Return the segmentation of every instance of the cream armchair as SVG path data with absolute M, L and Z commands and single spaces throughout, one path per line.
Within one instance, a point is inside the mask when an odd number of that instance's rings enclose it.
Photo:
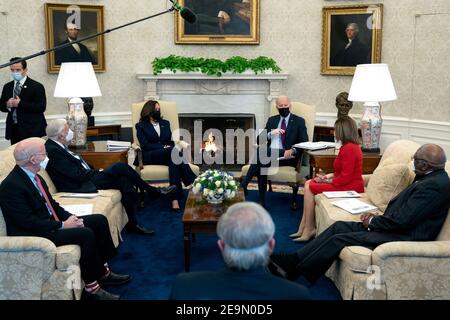
M 0 208 L 0 299 L 17 300 L 57 300 L 80 299 L 81 295 L 82 282 L 79 269 L 80 250 L 79 246 L 71 245 L 57 247 L 50 241 L 44 238 L 36 237 L 11 237 L 7 236 L 5 222 Z
M 143 165 L 142 153 L 137 136 L 135 125 L 139 122 L 141 110 L 146 101 L 133 104 L 131 108 L 132 114 L 132 119 L 133 141 L 132 147 L 135 151 L 138 162 L 138 166 L 136 166 L 136 170 L 140 173 L 141 178 L 147 182 L 154 183 L 161 181 L 165 181 L 169 179 L 169 173 L 168 166 L 162 165 Z M 161 108 L 161 114 L 164 119 L 169 121 L 171 126 L 172 136 L 173 141 L 178 141 L 179 139 L 176 132 L 179 127 L 179 121 L 178 114 L 175 102 L 167 101 L 158 101 Z M 190 164 L 191 168 L 196 175 L 198 175 L 200 170 L 198 166 Z
M 269 168 L 269 174 L 268 179 L 269 187 L 269 191 L 272 191 L 272 182 L 280 182 L 289 184 L 292 188 L 292 198 L 291 209 L 296 211 L 297 207 L 296 200 L 298 192 L 299 186 L 302 182 L 302 173 L 309 172 L 306 167 L 302 169 L 303 164 L 307 164 L 308 160 L 303 153 L 303 157 L 299 162 L 296 168 L 287 166 L 283 167 Z M 301 117 L 305 120 L 306 127 L 309 141 L 313 141 L 313 137 L 315 122 L 315 106 L 307 105 L 300 102 L 291 101 L 291 113 Z M 245 177 L 250 166 L 246 165 L 241 168 L 241 177 Z M 274 103 L 271 108 L 271 115 L 277 115 L 278 111 Z

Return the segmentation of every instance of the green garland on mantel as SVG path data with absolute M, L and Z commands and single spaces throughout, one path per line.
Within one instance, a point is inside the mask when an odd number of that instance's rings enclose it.
M 219 76 L 226 72 L 238 73 L 242 73 L 248 69 L 252 70 L 256 74 L 264 72 L 266 70 L 271 69 L 273 73 L 278 73 L 282 70 L 273 59 L 264 56 L 260 56 L 254 59 L 249 59 L 239 56 L 234 56 L 224 61 L 219 60 L 217 59 L 205 58 L 183 57 L 174 55 L 160 58 L 156 58 L 152 61 L 153 73 L 155 75 L 160 74 L 163 69 L 168 69 L 175 73 L 178 71 L 185 72 L 200 72 L 208 75 Z

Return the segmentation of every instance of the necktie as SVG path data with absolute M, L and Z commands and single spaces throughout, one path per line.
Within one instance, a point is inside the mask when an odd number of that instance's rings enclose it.
M 282 121 L 280 129 L 284 130 L 284 132 L 285 133 L 281 134 L 281 140 L 283 149 L 285 149 L 286 130 L 286 121 L 284 117 L 282 120 Z
M 39 189 L 46 202 L 48 208 L 51 212 L 55 221 L 60 221 L 53 208 L 46 192 L 45 191 L 39 178 L 38 175 L 35 175 L 35 180 L 37 183 Z
M 75 158 L 80 161 L 82 165 L 86 170 L 90 170 L 90 167 L 88 163 L 84 161 L 84 159 L 79 155 L 73 152 L 66 147 L 65 150 Z
M 22 88 L 21 83 L 18 81 L 17 81 L 13 91 L 14 98 L 18 97 L 20 95 Z M 13 108 L 12 113 L 13 123 L 17 124 L 18 123 L 17 118 L 17 108 Z

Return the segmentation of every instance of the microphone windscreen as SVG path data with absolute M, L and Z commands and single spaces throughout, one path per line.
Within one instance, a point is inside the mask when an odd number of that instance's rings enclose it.
M 183 19 L 192 24 L 193 23 L 197 20 L 197 18 L 196 14 L 189 9 L 190 8 L 184 7 L 181 11 L 180 13 Z

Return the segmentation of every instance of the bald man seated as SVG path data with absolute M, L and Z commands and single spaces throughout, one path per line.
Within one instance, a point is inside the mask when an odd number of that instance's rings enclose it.
M 450 182 L 448 174 L 444 171 L 446 156 L 442 148 L 434 144 L 427 144 L 420 147 L 416 152 L 412 160 L 416 176 L 412 184 L 390 201 L 383 215 L 377 215 L 370 213 L 361 215 L 361 222 L 337 221 L 312 241 L 296 252 L 288 254 L 272 254 L 269 269 L 274 274 L 293 280 L 302 276 L 312 284 L 319 279 L 329 268 L 344 247 L 358 245 L 372 249 L 384 243 L 394 241 L 432 241 L 437 237 L 446 219 L 450 203 Z
M 130 279 L 129 275 L 114 274 L 109 268 L 107 262 L 116 252 L 111 236 L 107 219 L 102 214 L 95 214 L 82 218 L 78 218 L 65 210 L 53 199 L 43 178 L 36 173 L 40 170 L 45 168 L 49 160 L 46 155 L 45 140 L 38 138 L 29 138 L 18 143 L 14 151 L 14 156 L 17 165 L 3 181 L 0 186 L 0 205 L 5 219 L 8 236 L 34 236 L 47 238 L 57 246 L 73 244 L 80 246 L 81 252 L 80 264 L 82 277 L 85 283 L 84 297 L 96 300 L 118 300 L 119 296 L 110 293 L 100 287 L 102 285 L 117 285 L 127 283 Z

